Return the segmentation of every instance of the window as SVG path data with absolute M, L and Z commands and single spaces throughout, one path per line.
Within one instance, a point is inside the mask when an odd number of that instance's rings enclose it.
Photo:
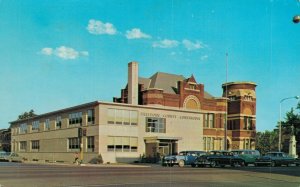
M 46 119 L 45 122 L 45 130 L 50 130 L 50 119 Z
M 62 116 L 57 116 L 56 121 L 56 129 L 60 129 L 62 124 L 61 117 Z
M 250 149 L 250 139 L 244 139 L 244 149 Z
M 79 149 L 80 147 L 80 145 L 79 138 L 75 137 L 76 138 L 71 138 L 67 139 L 69 140 L 69 149 Z
M 213 128 L 214 128 L 214 114 L 204 114 L 204 127 Z
M 32 124 L 32 131 L 33 131 L 37 130 L 38 132 L 39 128 L 39 121 L 33 121 Z
M 125 136 L 124 137 L 120 136 L 117 136 L 113 137 L 108 137 L 108 141 L 107 148 L 108 151 L 117 152 L 137 152 L 138 143 L 138 139 L 137 137 L 133 137 Z
M 214 149 L 214 144 L 215 138 L 211 137 L 204 137 L 203 140 L 203 149 L 207 151 L 210 150 L 214 150 L 215 148 Z
M 146 118 L 146 132 L 164 133 L 166 133 L 166 119 L 164 118 Z
M 137 111 L 126 110 L 118 109 L 108 109 L 108 116 L 107 123 L 110 124 L 127 125 L 137 125 L 138 121 L 138 116 Z
M 81 126 L 82 122 L 82 112 L 75 112 L 77 113 L 73 113 L 69 114 L 69 125 L 80 124 Z
M 27 133 L 27 123 L 24 123 L 20 125 L 20 133 Z
M 32 140 L 31 143 L 31 149 L 36 150 L 38 150 L 40 146 L 39 145 L 39 140 Z
M 93 152 L 95 147 L 94 140 L 94 136 L 88 136 L 87 139 L 87 149 L 92 149 Z
M 20 150 L 26 150 L 27 146 L 27 142 L 25 141 L 20 141 Z
M 252 130 L 252 117 L 244 117 L 244 130 Z
M 94 124 L 95 120 L 95 118 L 94 109 L 89 109 L 91 110 L 88 110 L 87 114 L 88 112 L 88 124 Z
M 189 84 L 189 89 L 195 90 L 196 89 L 196 85 L 194 84 Z

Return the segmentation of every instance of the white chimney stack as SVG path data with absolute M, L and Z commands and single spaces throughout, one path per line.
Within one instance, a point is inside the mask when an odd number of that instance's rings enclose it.
M 138 63 L 136 62 L 130 62 L 128 65 L 128 104 L 138 105 Z

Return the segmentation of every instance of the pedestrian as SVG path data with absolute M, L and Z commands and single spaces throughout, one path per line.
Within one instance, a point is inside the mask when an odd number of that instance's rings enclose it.
M 77 164 L 78 164 L 78 162 L 79 156 L 77 151 L 75 154 L 75 158 L 74 163 Z

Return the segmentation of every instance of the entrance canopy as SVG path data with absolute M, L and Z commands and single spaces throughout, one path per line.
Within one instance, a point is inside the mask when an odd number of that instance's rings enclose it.
M 174 137 L 158 136 L 153 136 L 149 137 L 144 137 L 145 143 L 152 143 L 167 142 L 175 142 L 179 140 L 183 140 L 182 139 L 181 137 Z

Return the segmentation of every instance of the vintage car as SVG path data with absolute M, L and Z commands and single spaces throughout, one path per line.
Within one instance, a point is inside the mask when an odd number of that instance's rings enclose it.
M 296 159 L 282 152 L 268 152 L 268 153 L 261 157 L 257 158 L 254 164 L 256 165 L 254 166 L 267 165 L 272 166 L 272 167 L 284 165 L 289 166 L 292 164 L 295 164 L 296 160 Z
M 8 152 L 2 151 L 0 151 L 0 161 L 7 161 L 6 158 L 6 157 L 8 154 Z
M 190 165 L 194 162 L 196 158 L 202 155 L 204 155 L 207 153 L 204 151 L 182 151 L 177 155 L 171 155 L 163 157 L 162 162 L 162 166 L 168 166 L 173 167 L 171 166 L 178 165 L 180 167 L 182 167 L 186 165 Z
M 240 166 L 244 166 L 245 164 L 244 160 L 234 155 L 232 152 L 228 151 L 220 150 L 217 150 L 213 151 L 209 151 L 207 155 L 203 155 L 197 158 L 191 165 L 193 167 L 203 167 L 207 166 L 214 167 L 220 166 L 221 167 L 225 167 L 226 165 L 235 166 L 239 165 Z
M 243 159 L 243 160 L 245 164 L 245 166 L 248 166 L 248 164 L 254 164 L 256 159 L 260 157 L 260 152 L 257 150 L 241 149 L 243 150 L 233 150 L 231 151 L 234 155 L 239 157 L 239 158 Z
M 13 162 L 22 162 L 23 160 L 23 158 L 16 153 L 10 152 L 1 152 L 0 155 L 0 161 Z

